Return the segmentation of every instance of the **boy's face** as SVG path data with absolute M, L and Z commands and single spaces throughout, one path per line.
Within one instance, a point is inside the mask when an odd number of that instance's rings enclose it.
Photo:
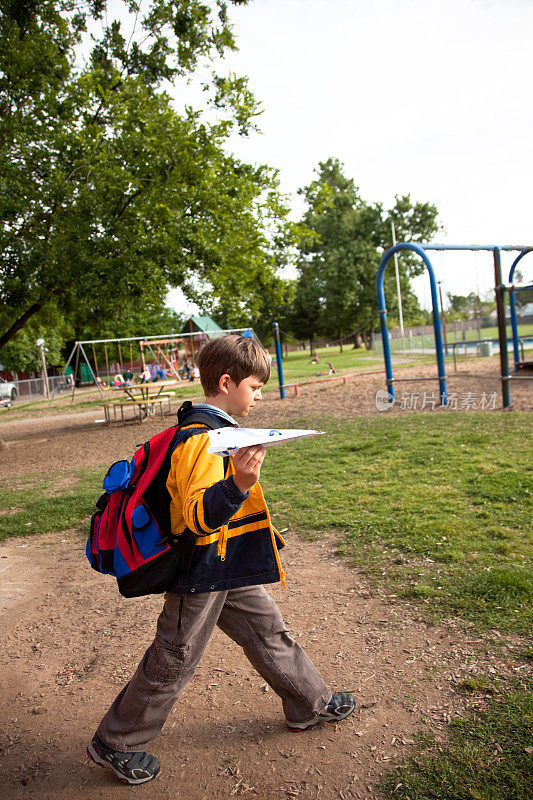
M 251 376 L 244 379 L 237 385 L 228 375 L 226 385 L 227 391 L 226 402 L 227 406 L 225 410 L 232 416 L 242 417 L 246 417 L 254 407 L 256 401 L 261 399 L 261 391 L 263 384 L 257 377 Z

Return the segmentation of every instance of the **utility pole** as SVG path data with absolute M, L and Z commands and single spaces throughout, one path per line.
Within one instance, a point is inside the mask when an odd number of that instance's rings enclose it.
M 280 396 L 281 400 L 285 398 L 285 391 L 283 371 L 282 360 L 282 353 L 280 341 L 279 326 L 277 322 L 273 322 L 273 326 L 274 338 L 276 357 L 278 376 Z
M 397 253 L 394 253 L 395 272 L 397 289 L 398 303 L 400 327 L 402 342 L 402 350 L 404 356 L 406 354 L 404 325 L 403 320 L 403 313 L 400 282 L 398 259 Z M 396 234 L 394 222 L 392 219 L 391 222 L 392 236 L 393 246 L 396 246 Z
M 448 355 L 448 348 L 446 326 L 446 320 L 443 302 L 442 295 L 441 282 L 439 279 L 438 283 L 439 295 L 441 311 L 441 321 L 443 332 L 444 346 L 445 350 L 445 354 Z
M 40 338 L 36 340 L 36 345 L 40 348 L 40 352 L 42 367 L 42 373 L 44 388 L 45 397 L 50 400 L 50 393 L 48 379 L 46 364 L 45 359 L 45 350 L 44 345 L 45 343 L 43 339 Z

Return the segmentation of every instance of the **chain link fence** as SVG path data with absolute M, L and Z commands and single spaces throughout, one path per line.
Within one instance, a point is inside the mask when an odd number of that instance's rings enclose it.
M 474 319 L 452 321 L 443 326 L 443 343 L 449 350 L 454 349 L 461 355 L 490 356 L 499 350 L 499 343 L 497 323 L 492 317 L 481 317 Z M 434 330 L 432 325 L 405 328 L 403 338 L 399 327 L 389 330 L 389 341 L 391 353 L 403 355 L 423 355 L 435 352 Z M 518 329 L 519 337 L 527 348 L 533 346 L 533 316 L 518 318 Z M 381 333 L 372 333 L 372 348 L 376 355 L 383 355 L 383 350 Z M 511 328 L 508 324 L 508 337 L 509 347 L 512 348 Z
M 43 377 L 29 379 L 15 380 L 9 382 L 14 383 L 17 391 L 17 397 L 21 399 L 27 400 L 34 396 L 37 399 L 45 397 L 45 387 Z M 59 387 L 65 383 L 65 376 L 59 376 L 48 376 L 48 381 L 50 393 L 54 392 Z

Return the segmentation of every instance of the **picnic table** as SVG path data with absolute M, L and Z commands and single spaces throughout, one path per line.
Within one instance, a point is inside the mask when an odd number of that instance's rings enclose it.
M 143 400 L 157 400 L 162 394 L 167 392 L 168 388 L 176 386 L 179 382 L 173 378 L 166 380 L 159 380 L 155 382 L 141 383 L 130 386 L 123 385 L 120 387 L 124 393 L 128 395 L 133 400 L 138 400 L 139 398 Z
M 118 387 L 122 392 L 125 398 L 117 400 L 103 400 L 105 418 L 107 423 L 117 419 L 117 410 L 120 410 L 120 418 L 124 424 L 131 422 L 142 422 L 149 417 L 154 415 L 158 406 L 162 418 L 165 410 L 170 412 L 170 399 L 175 395 L 168 389 L 178 384 L 177 380 L 159 380 L 161 381 L 136 384 L 129 386 L 122 385 Z M 131 408 L 134 412 L 133 419 L 128 420 L 123 413 L 125 408 Z M 164 409 L 164 404 L 168 404 L 168 408 Z M 110 416 L 113 411 L 113 420 Z

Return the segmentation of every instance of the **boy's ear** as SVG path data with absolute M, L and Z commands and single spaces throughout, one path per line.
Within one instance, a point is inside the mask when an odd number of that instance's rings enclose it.
M 229 383 L 231 380 L 229 374 L 225 373 L 219 379 L 218 388 L 219 386 L 219 392 L 226 395 L 229 393 Z

